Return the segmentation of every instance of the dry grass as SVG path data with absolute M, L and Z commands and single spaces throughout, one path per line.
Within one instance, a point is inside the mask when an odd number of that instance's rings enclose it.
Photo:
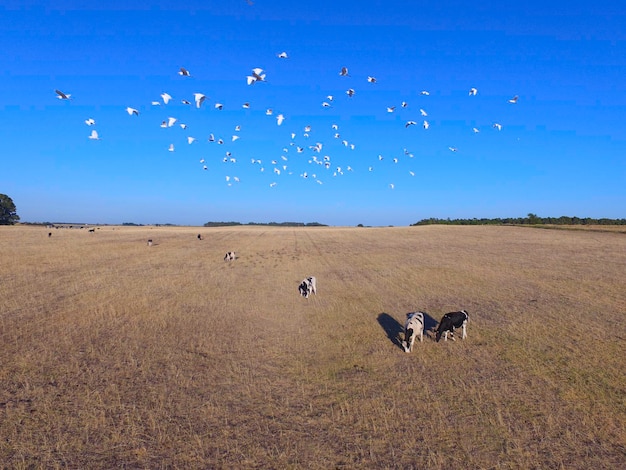
M 50 239 L 45 228 L 0 226 L 0 462 L 7 468 L 494 468 L 619 468 L 626 460 L 626 381 L 625 377 L 626 237 L 618 233 L 540 230 L 510 227 L 316 228 L 101 228 L 91 235 L 84 230 L 56 230 Z M 429 337 L 406 355 L 396 341 L 406 312 L 421 308 L 430 314 L 430 326 L 447 311 L 465 308 L 471 313 L 467 341 L 436 343 Z M 318 277 L 318 295 L 307 300 L 298 296 L 297 285 L 308 274 Z M 230 264 L 221 260 L 228 249 L 241 257 Z

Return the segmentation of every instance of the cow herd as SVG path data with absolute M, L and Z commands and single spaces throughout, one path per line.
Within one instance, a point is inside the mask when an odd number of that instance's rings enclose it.
M 455 338 L 454 333 L 455 329 L 462 328 L 462 339 L 467 338 L 467 324 L 469 320 L 469 316 L 466 310 L 455 311 L 444 314 L 435 331 L 435 339 L 438 343 L 442 336 L 446 342 L 449 335 L 454 342 Z M 423 341 L 424 329 L 424 312 L 417 311 L 407 313 L 404 329 L 404 338 L 401 342 L 402 347 L 407 354 L 411 352 L 416 338 L 419 336 L 420 343 Z M 309 276 L 302 280 L 298 287 L 298 291 L 302 297 L 307 298 L 312 294 L 317 294 L 317 284 L 315 276 Z M 224 257 L 224 261 L 229 262 L 238 258 L 234 251 L 227 251 Z M 152 241 L 150 238 L 147 245 L 152 246 Z M 198 240 L 204 239 L 201 235 L 197 235 Z

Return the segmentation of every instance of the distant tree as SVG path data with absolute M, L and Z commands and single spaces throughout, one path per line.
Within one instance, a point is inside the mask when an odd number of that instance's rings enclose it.
M 0 225 L 12 225 L 21 219 L 17 214 L 15 205 L 12 199 L 8 196 L 4 194 L 0 194 Z

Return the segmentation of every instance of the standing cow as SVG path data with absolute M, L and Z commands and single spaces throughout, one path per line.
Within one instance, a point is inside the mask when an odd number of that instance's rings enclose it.
M 466 339 L 467 335 L 466 329 L 469 318 L 467 311 L 461 309 L 461 311 L 446 313 L 442 318 L 436 330 L 436 340 L 438 343 L 442 335 L 444 336 L 444 341 L 447 341 L 448 332 L 450 333 L 452 340 L 455 340 L 454 333 L 455 328 L 462 328 L 462 339 Z
M 316 279 L 313 275 L 304 279 L 299 286 L 299 292 L 303 297 L 308 298 L 311 293 L 316 294 Z
M 411 352 L 416 337 L 418 334 L 421 342 L 423 341 L 424 321 L 424 313 L 419 311 L 407 313 L 406 318 L 404 334 L 404 340 L 402 341 L 402 345 L 406 353 Z

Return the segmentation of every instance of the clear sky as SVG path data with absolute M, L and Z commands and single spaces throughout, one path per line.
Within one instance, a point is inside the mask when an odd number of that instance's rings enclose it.
M 0 192 L 12 197 L 22 221 L 203 225 L 206 221 L 271 222 L 318 222 L 333 225 L 407 225 L 424 218 L 521 217 L 531 212 L 541 216 L 626 217 L 626 7 L 623 2 L 553 1 L 502 2 L 363 0 L 358 2 L 270 0 L 107 2 L 0 0 Z M 261 68 L 266 80 L 246 83 L 254 68 Z M 199 109 L 194 102 L 194 92 L 207 95 Z M 57 99 L 56 89 L 72 96 L 70 100 Z M 126 107 L 136 108 L 140 115 L 128 115 Z M 160 127 L 171 117 L 177 120 L 172 126 Z M 189 70 L 190 76 L 179 75 L 180 66 Z M 162 93 L 173 96 L 165 105 Z M 88 138 L 95 129 L 100 140 Z

